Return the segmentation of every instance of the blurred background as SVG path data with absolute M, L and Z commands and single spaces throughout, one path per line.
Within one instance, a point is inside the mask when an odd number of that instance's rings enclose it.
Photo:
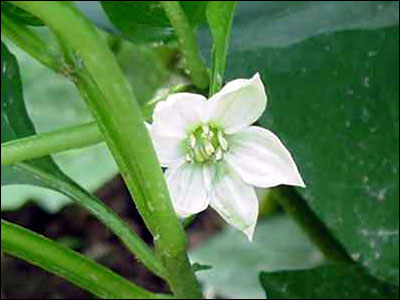
M 232 44 L 228 59 L 227 78 L 249 77 L 256 72 L 261 72 L 270 97 L 269 108 L 259 124 L 277 132 L 296 157 L 309 188 L 300 193 L 343 244 L 350 255 L 371 270 L 373 274 L 398 285 L 398 143 L 399 139 L 398 98 L 398 27 L 399 15 L 398 2 L 259 2 L 247 1 L 239 4 L 232 31 Z M 254 242 L 250 245 L 242 234 L 228 227 L 212 209 L 200 214 L 188 228 L 191 261 L 204 265 L 211 265 L 212 269 L 199 272 L 199 277 L 209 298 L 256 299 L 266 298 L 258 282 L 258 272 L 309 268 L 323 263 L 322 255 L 297 226 L 268 195 L 268 191 L 259 190 L 261 214 Z M 1 187 L 1 218 L 22 225 L 83 253 L 152 291 L 167 291 L 163 282 L 146 271 L 95 218 L 60 194 L 38 187 L 18 185 Z M 77 6 L 104 30 L 120 65 L 134 87 L 135 93 L 142 106 L 171 86 L 188 82 L 174 37 L 162 42 L 144 42 L 133 39 L 120 27 L 115 27 L 97 1 L 77 1 Z M 2 36 L 3 40 L 19 61 L 27 109 L 38 132 L 46 132 L 92 120 L 90 113 L 73 85 L 66 79 L 46 69 Z M 64 172 L 99 197 L 122 217 L 151 245 L 152 239 L 136 210 L 106 146 L 101 145 L 54 155 L 56 161 Z M 1 297 L 5 299 L 45 299 L 92 298 L 89 294 L 20 260 L 1 256 Z M 212 40 L 206 25 L 201 24 L 198 31 L 198 37 L 204 56 L 208 62 Z M 394 238 L 370 236 L 367 224 L 379 228 L 392 227 Z M 39 27 L 38 32 L 50 39 L 49 31 Z

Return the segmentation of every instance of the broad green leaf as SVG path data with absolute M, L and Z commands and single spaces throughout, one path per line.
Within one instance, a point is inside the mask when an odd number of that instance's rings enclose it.
M 122 33 L 124 37 L 136 43 L 141 42 L 165 42 L 175 38 L 174 30 L 158 1 L 101 1 L 104 10 L 117 29 Z M 192 26 L 196 26 L 205 20 L 205 8 L 208 1 L 180 1 L 181 4 Z
M 206 11 L 207 20 L 214 40 L 211 57 L 211 77 L 210 94 L 212 95 L 218 91 L 222 87 L 226 63 L 226 58 L 228 51 L 232 24 L 236 6 L 237 6 L 237 1 L 210 1 L 207 6 Z
M 264 272 L 260 274 L 260 280 L 268 299 L 398 299 L 399 293 L 398 288 L 392 286 L 377 280 L 377 279 L 366 274 L 358 266 L 340 265 L 331 265 L 308 270 L 296 271 L 288 271 L 272 273 L 268 273 Z
M 1 12 L 5 14 L 9 17 L 12 18 L 18 22 L 28 25 L 33 26 L 43 26 L 44 24 L 41 20 L 37 18 L 28 12 L 17 7 L 11 4 L 6 1 L 1 1 Z
M 227 67 L 228 78 L 248 78 L 256 72 L 261 72 L 269 97 L 269 105 L 259 124 L 278 134 L 293 154 L 307 185 L 306 189 L 299 189 L 312 208 L 354 259 L 364 265 L 371 274 L 397 285 L 399 281 L 399 130 L 399 47 L 398 2 L 370 2 L 363 4 L 352 2 L 303 2 L 292 4 L 261 2 L 243 3 L 239 7 L 232 34 L 232 48 Z
M 257 226 L 254 240 L 251 244 L 240 232 L 232 228 L 227 228 L 220 234 L 214 237 L 203 246 L 194 250 L 191 254 L 192 261 L 212 266 L 212 270 L 198 273 L 199 279 L 204 283 L 205 289 L 215 295 L 224 299 L 264 299 L 264 293 L 258 282 L 258 273 L 263 270 L 273 271 L 299 269 L 314 267 L 322 263 L 322 258 L 320 253 L 308 240 L 303 233 L 292 220 L 285 216 L 278 216 L 260 221 Z

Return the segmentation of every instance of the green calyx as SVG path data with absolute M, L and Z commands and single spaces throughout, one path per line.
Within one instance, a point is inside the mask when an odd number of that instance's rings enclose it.
M 224 133 L 221 129 L 211 125 L 207 124 L 202 124 L 193 130 L 188 136 L 186 143 L 186 161 L 189 163 L 213 163 L 218 162 L 222 160 L 225 152 L 229 150 L 229 144 L 226 138 Z

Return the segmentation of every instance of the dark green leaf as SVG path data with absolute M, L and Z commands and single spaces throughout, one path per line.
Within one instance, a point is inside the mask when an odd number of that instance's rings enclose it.
M 237 1 L 210 1 L 206 9 L 206 15 L 214 41 L 211 58 L 211 70 L 212 74 L 211 77 L 210 94 L 212 95 L 218 91 L 222 87 L 225 70 L 226 58 L 228 51 L 232 24 L 236 6 L 237 6 Z
M 22 91 L 22 86 L 17 62 L 14 56 L 10 53 L 3 41 L 1 44 L 1 141 L 2 143 L 36 134 L 35 130 L 26 111 Z M 64 179 L 64 175 L 50 157 L 46 158 L 38 159 L 11 166 L 6 166 L 1 168 L 1 185 L 20 184 L 31 184 L 43 187 L 51 187 L 40 179 L 35 171 L 45 172 Z
M 174 30 L 158 1 L 101 1 L 104 10 L 117 29 L 122 33 L 124 37 L 135 42 L 165 42 L 175 38 Z M 198 25 L 205 20 L 205 8 L 208 1 L 181 1 L 181 4 L 187 16 L 190 23 L 194 26 Z
M 361 263 L 374 275 L 398 285 L 399 279 L 399 76 L 399 49 L 398 2 L 370 2 L 363 4 L 352 2 L 301 2 L 297 4 L 260 2 L 243 2 L 233 28 L 233 45 L 227 68 L 227 75 L 231 78 L 248 78 L 256 72 L 261 72 L 269 97 L 269 106 L 259 123 L 278 134 L 293 154 L 307 184 L 307 189 L 299 190 L 319 217 L 324 222 L 353 258 Z
M 17 7 L 11 4 L 6 1 L 1 1 L 1 12 L 14 19 L 14 20 L 19 22 L 23 24 L 34 26 L 44 26 L 44 23 L 39 19 L 34 16 L 28 12 Z
M 289 271 L 273 273 L 266 273 L 264 272 L 260 274 L 260 280 L 268 299 L 398 299 L 399 293 L 398 288 L 391 286 L 365 274 L 359 267 L 346 265 L 331 265 L 308 270 L 296 271 Z

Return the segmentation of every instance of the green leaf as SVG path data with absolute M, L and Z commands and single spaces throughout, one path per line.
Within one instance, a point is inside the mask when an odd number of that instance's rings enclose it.
M 6 1 L 1 1 L 1 12 L 5 14 L 9 17 L 20 23 L 32 26 L 44 26 L 44 23 L 39 19 L 28 12 L 17 7 L 11 4 Z
M 174 30 L 158 1 L 112 1 L 101 1 L 104 10 L 110 19 L 124 37 L 136 43 L 151 42 L 165 42 L 175 38 Z M 205 8 L 208 1 L 180 1 L 181 4 L 192 26 L 195 27 L 205 20 Z
M 211 70 L 212 74 L 211 76 L 210 95 L 212 95 L 218 91 L 222 86 L 224 77 L 226 62 L 226 58 L 228 51 L 232 24 L 235 11 L 237 5 L 237 1 L 210 1 L 206 9 L 206 15 L 214 41 L 211 58 Z
M 165 299 L 166 295 L 157 295 L 146 291 L 102 266 L 63 246 L 23 228 L 8 222 L 1 220 L 1 248 L 5 253 L 25 260 L 69 281 L 103 299 Z
M 260 276 L 260 280 L 268 299 L 398 299 L 399 293 L 399 289 L 377 280 L 377 279 L 365 274 L 359 267 L 346 265 L 331 265 L 308 270 L 298 271 L 288 271 L 272 273 L 261 272 Z
M 82 188 L 60 170 L 50 156 L 13 165 L 1 167 L 1 184 L 3 190 L 3 185 L 19 185 L 23 184 L 37 186 L 60 192 L 83 206 L 94 215 L 116 234 L 135 255 L 146 264 L 147 267 L 155 273 L 162 276 L 163 268 L 159 260 L 143 241 L 112 211 L 98 199 L 93 196 Z M 9 51 L 5 44 L 1 43 L 1 143 L 36 134 L 35 130 L 26 111 L 23 98 L 22 89 L 18 66 L 16 59 Z
M 258 283 L 258 273 L 262 270 L 274 271 L 309 268 L 322 264 L 322 257 L 320 253 L 308 240 L 303 233 L 290 218 L 282 215 L 260 221 L 257 227 L 253 242 L 249 243 L 242 233 L 230 227 L 209 241 L 203 246 L 191 252 L 191 260 L 201 264 L 212 265 L 213 269 L 207 272 L 202 272 L 197 275 L 203 283 L 205 288 L 222 298 L 237 299 L 262 299 L 264 294 Z
M 261 72 L 269 97 L 269 105 L 259 124 L 277 133 L 293 155 L 307 184 L 307 189 L 298 189 L 311 207 L 353 258 L 365 266 L 373 275 L 397 285 L 399 281 L 399 120 L 399 51 L 398 2 L 369 2 L 364 5 L 353 2 L 311 2 L 296 4 L 260 2 L 244 3 L 239 8 L 232 34 L 232 49 L 227 68 L 228 78 L 248 78 L 256 72 Z
M 18 65 L 14 56 L 10 53 L 3 41 L 1 44 L 1 132 L 1 143 L 2 143 L 29 136 L 35 134 L 35 130 L 26 111 L 23 99 L 21 79 L 20 79 Z M 64 176 L 55 163 L 49 157 L 47 158 L 33 160 L 29 162 L 11 166 L 1 167 L 1 185 L 20 184 L 31 184 L 43 187 L 48 187 L 48 185 L 37 178 L 35 174 L 29 170 L 37 169 L 49 173 L 54 174 L 53 176 L 62 178 Z

